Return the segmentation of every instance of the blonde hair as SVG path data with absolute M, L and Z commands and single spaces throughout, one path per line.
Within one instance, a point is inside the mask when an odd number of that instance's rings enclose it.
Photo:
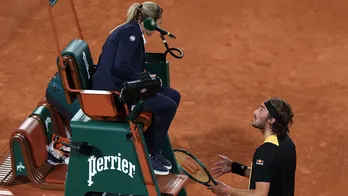
M 123 23 L 119 25 L 112 30 L 111 29 L 110 34 L 119 27 L 133 20 L 141 21 L 141 22 L 145 19 L 149 17 L 155 19 L 153 20 L 157 20 L 161 18 L 163 13 L 163 8 L 162 8 L 157 4 L 153 2 L 149 1 L 145 1 L 147 2 L 139 3 L 135 3 L 130 6 L 127 12 L 126 21 Z

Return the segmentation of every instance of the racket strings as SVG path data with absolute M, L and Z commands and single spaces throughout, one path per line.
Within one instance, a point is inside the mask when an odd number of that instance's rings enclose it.
M 208 182 L 209 180 L 209 178 L 204 169 L 191 157 L 184 153 L 178 152 L 176 152 L 175 155 L 177 162 L 184 171 L 199 181 L 204 182 Z

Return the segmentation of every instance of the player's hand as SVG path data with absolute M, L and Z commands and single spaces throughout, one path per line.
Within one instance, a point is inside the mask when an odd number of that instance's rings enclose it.
M 213 167 L 214 166 L 211 170 L 212 175 L 216 178 L 224 174 L 229 173 L 231 172 L 232 166 L 232 161 L 227 157 L 219 154 L 220 160 L 220 161 L 213 163 Z
M 219 196 L 229 196 L 229 189 L 232 188 L 220 181 L 216 181 L 217 185 L 209 187 L 207 188 L 210 190 L 216 195 Z

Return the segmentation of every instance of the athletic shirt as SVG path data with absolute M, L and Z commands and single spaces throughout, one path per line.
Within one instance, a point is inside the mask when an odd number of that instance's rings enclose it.
M 255 189 L 256 182 L 270 182 L 270 187 L 268 196 L 294 196 L 295 184 L 296 158 L 296 147 L 290 137 L 287 135 L 280 137 L 281 136 L 270 135 L 264 142 L 254 153 L 249 184 L 249 189 Z

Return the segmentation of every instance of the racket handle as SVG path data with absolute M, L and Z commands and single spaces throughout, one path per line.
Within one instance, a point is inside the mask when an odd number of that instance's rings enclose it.
M 213 178 L 211 179 L 214 185 L 217 185 L 217 183 Z

